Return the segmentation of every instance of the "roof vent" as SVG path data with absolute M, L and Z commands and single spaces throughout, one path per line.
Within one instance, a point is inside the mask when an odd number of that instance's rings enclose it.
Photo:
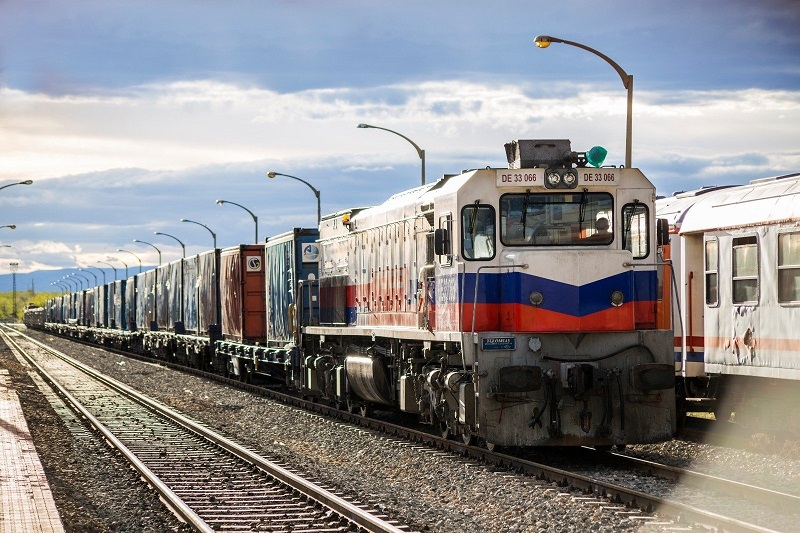
M 573 155 L 570 140 L 560 139 L 558 140 L 515 140 L 505 144 L 506 154 L 510 169 L 544 167 L 548 168 L 570 166 L 573 160 Z

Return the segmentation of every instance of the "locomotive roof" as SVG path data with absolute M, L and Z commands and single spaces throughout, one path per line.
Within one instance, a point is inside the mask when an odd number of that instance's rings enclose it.
M 767 223 L 800 221 L 800 173 L 756 180 L 745 185 L 717 189 L 700 196 L 693 197 L 695 201 L 683 209 L 681 229 L 680 234 L 720 229 L 729 229 L 762 225 Z M 670 210 L 670 204 L 666 205 L 665 212 Z

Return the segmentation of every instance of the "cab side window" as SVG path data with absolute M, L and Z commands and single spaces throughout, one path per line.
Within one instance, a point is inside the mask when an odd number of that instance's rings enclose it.
M 627 204 L 622 208 L 622 240 L 624 249 L 631 251 L 634 259 L 641 259 L 646 258 L 649 254 L 649 244 L 650 240 L 649 235 L 650 230 L 649 223 L 649 211 L 646 205 L 639 203 Z
M 461 227 L 462 239 L 461 244 L 463 257 L 468 260 L 489 260 L 495 257 L 496 244 L 495 221 L 495 209 L 489 205 L 482 205 L 477 203 L 463 208 L 461 216 Z

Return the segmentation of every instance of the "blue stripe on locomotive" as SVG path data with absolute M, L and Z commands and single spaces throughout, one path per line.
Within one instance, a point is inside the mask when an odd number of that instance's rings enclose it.
M 571 316 L 582 317 L 610 308 L 610 292 L 621 289 L 625 295 L 625 301 L 655 301 L 657 293 L 657 274 L 655 270 L 624 272 L 580 286 L 573 285 L 519 272 L 508 273 L 462 274 L 464 303 L 474 302 L 476 276 L 479 276 L 477 304 L 495 304 L 506 303 L 529 305 L 528 296 L 536 290 L 545 297 L 540 308 Z M 455 303 L 441 301 L 437 303 Z

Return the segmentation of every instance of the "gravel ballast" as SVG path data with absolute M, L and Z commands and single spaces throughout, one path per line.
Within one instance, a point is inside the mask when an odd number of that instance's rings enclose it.
M 367 501 L 414 530 L 442 532 L 634 531 L 655 529 L 604 507 L 579 501 L 579 493 L 482 464 L 407 443 L 258 397 L 211 381 L 48 336 L 36 335 L 63 351 L 181 411 L 266 456 L 304 472 L 361 501 Z M 170 531 L 182 527 L 162 511 L 159 518 L 149 511 L 128 517 L 123 509 L 106 506 L 102 497 L 91 492 L 85 505 L 58 505 L 62 513 L 73 513 L 88 521 L 103 506 L 104 521 L 99 529 L 69 529 L 112 531 Z M 684 441 L 674 441 L 658 445 L 629 447 L 631 453 L 659 460 L 668 455 L 691 463 L 693 457 L 728 453 L 727 448 L 698 446 L 691 450 Z M 737 450 L 736 466 L 742 466 L 741 475 L 747 477 L 749 468 L 764 473 L 766 460 L 792 484 L 798 482 L 799 463 Z M 99 457 L 111 454 L 93 444 L 91 450 L 73 445 L 61 445 L 61 462 L 90 460 L 86 458 L 75 459 L 71 455 Z M 108 476 L 100 474 L 95 481 L 96 492 L 117 492 L 113 486 L 100 488 L 120 471 L 119 460 Z M 153 492 L 141 488 L 144 494 L 131 494 L 127 501 L 157 500 Z M 52 409 L 49 420 L 28 422 L 32 426 L 59 426 Z M 38 449 L 48 435 L 33 436 Z M 58 467 L 45 465 L 48 477 Z M 729 459 L 714 462 L 733 468 Z M 4 351 L 0 360 L 5 365 L 9 358 Z M 60 461 L 56 452 L 48 463 Z

